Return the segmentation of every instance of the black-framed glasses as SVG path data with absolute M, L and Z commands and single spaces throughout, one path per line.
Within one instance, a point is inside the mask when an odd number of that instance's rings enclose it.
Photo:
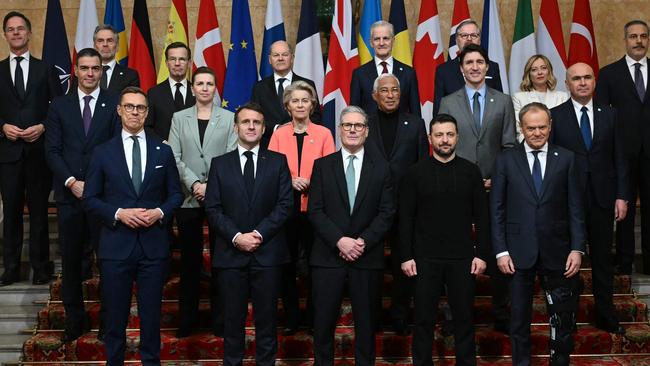
M 367 126 L 367 124 L 363 123 L 341 123 L 340 125 L 343 130 L 346 131 L 350 131 L 354 128 L 354 131 L 359 132 L 363 131 Z
M 130 113 L 134 111 L 135 110 L 137 110 L 138 113 L 143 113 L 147 111 L 148 110 L 148 106 L 140 104 L 139 105 L 129 104 L 123 104 L 125 105 L 121 105 L 124 109 L 125 111 Z
M 471 39 L 476 39 L 480 38 L 480 34 L 478 33 L 460 33 L 459 32 L 458 37 L 464 40 Z

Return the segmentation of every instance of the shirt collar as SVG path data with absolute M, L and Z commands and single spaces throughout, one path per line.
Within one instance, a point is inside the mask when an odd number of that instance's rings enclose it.
M 634 64 L 638 62 L 639 63 L 644 67 L 648 66 L 647 65 L 647 58 L 645 57 L 638 61 L 635 60 L 628 55 L 626 53 L 625 58 L 626 62 L 628 66 L 628 68 L 632 68 Z
M 174 92 L 175 90 L 175 89 L 177 81 L 176 81 L 170 77 L 169 76 L 168 80 L 171 87 Z M 186 87 L 187 81 L 185 78 L 180 81 L 183 87 Z
M 542 148 L 538 149 L 535 149 L 531 148 L 524 140 L 524 148 L 526 153 L 529 153 L 533 151 L 540 151 L 544 153 L 547 153 L 548 151 L 548 142 L 546 142 Z
M 281 76 L 274 72 L 273 77 L 274 75 L 274 81 L 277 85 L 278 80 L 281 78 L 283 78 L 291 82 L 293 79 L 293 72 L 290 70 L 285 76 Z
M 89 94 L 84 93 L 81 89 L 77 88 L 77 90 L 79 101 L 83 101 L 83 98 L 87 95 L 88 95 L 92 96 L 95 101 L 97 100 L 100 92 L 100 90 L 99 85 L 94 91 Z
M 24 60 L 29 61 L 30 57 L 30 55 L 29 50 L 21 55 L 20 56 L 24 58 Z M 19 55 L 14 54 L 15 53 L 10 52 L 10 59 L 12 60 L 16 57 Z
M 571 101 L 574 107 L 574 109 L 579 110 L 583 107 L 583 105 L 578 102 L 572 98 L 571 97 Z M 584 106 L 587 107 L 588 111 L 592 112 L 593 114 L 593 99 L 589 99 L 591 100 L 586 104 Z
M 130 138 L 133 134 L 123 129 L 122 128 L 121 134 L 123 141 L 125 141 Z M 136 135 L 137 136 L 144 141 L 146 140 L 146 136 L 144 128 L 141 131 L 134 135 Z
M 470 86 L 467 84 L 465 84 L 465 89 L 469 99 L 472 99 L 474 95 L 477 90 L 479 92 L 481 97 L 485 97 L 486 95 L 487 86 L 485 82 L 479 89 L 475 89 Z
M 256 155 L 257 157 L 259 150 L 260 146 L 258 143 L 256 146 L 249 150 L 239 144 L 238 144 L 237 148 L 238 150 L 239 156 L 241 156 L 247 151 L 251 151 L 255 157 Z
M 114 58 L 113 60 L 105 64 L 102 64 L 102 66 L 108 66 L 110 70 L 114 70 L 115 67 L 117 62 L 116 61 Z
M 389 68 L 393 65 L 393 61 L 394 61 L 392 56 L 389 56 L 386 60 L 382 60 L 376 56 L 375 55 L 374 60 L 376 67 L 379 67 L 381 62 L 385 62 L 387 63 L 387 67 Z
M 349 151 L 344 148 L 346 147 L 341 147 L 341 151 L 344 163 L 345 162 L 347 161 L 349 156 L 352 155 Z M 364 147 L 363 147 L 353 155 L 357 156 L 355 157 L 358 159 L 362 160 L 364 156 Z

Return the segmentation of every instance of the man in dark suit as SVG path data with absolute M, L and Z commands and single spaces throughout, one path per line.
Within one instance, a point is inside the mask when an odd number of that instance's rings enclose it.
M 49 280 L 52 269 L 49 260 L 49 249 L 47 207 L 49 193 L 51 189 L 51 172 L 46 166 L 44 144 L 45 121 L 50 101 L 62 93 L 57 74 L 53 67 L 32 56 L 29 51 L 29 43 L 31 36 L 31 23 L 22 13 L 11 11 L 3 18 L 3 29 L 10 53 L 8 58 L 0 61 L 0 124 L 2 135 L 0 139 L 0 189 L 3 201 L 4 227 L 3 259 L 5 271 L 0 279 L 0 285 L 9 285 L 20 280 L 20 268 L 23 239 L 23 211 L 26 201 L 29 212 L 29 256 L 33 269 L 33 284 L 46 284 Z
M 101 54 L 103 71 L 102 77 L 100 81 L 100 88 L 107 89 L 118 96 L 124 88 L 128 86 L 133 86 L 140 87 L 139 76 L 137 71 L 117 63 L 115 58 L 119 44 L 119 37 L 117 32 L 113 26 L 108 24 L 101 24 L 96 27 L 93 37 L 94 44 L 94 48 Z
M 95 148 L 90 161 L 83 194 L 84 209 L 102 223 L 98 254 L 103 282 L 102 298 L 106 306 L 106 331 L 104 339 L 108 365 L 124 365 L 126 334 L 133 283 L 137 284 L 137 300 L 140 319 L 140 354 L 143 365 L 160 365 L 160 325 L 162 289 L 167 276 L 169 249 L 166 221 L 172 216 L 172 211 L 181 205 L 183 198 L 177 169 L 171 148 L 153 135 L 144 131 L 144 123 L 147 112 L 147 95 L 138 87 L 127 87 L 122 91 L 117 109 L 122 122 L 121 133 Z
M 224 366 L 241 365 L 245 350 L 245 324 L 248 311 L 248 299 L 250 294 L 255 316 L 256 364 L 266 366 L 274 365 L 277 351 L 276 318 L 278 294 L 281 276 L 281 266 L 290 261 L 284 226 L 293 208 L 293 197 L 290 172 L 284 155 L 271 151 L 260 149 L 260 141 L 264 132 L 264 116 L 258 103 L 248 103 L 238 109 L 235 115 L 235 128 L 238 135 L 238 148 L 229 153 L 213 158 L 208 180 L 205 202 L 206 212 L 211 230 L 214 230 L 214 254 L 212 264 L 218 272 L 219 293 L 228 299 L 224 303 Z
M 429 146 L 424 122 L 419 115 L 409 114 L 399 111 L 401 90 L 398 78 L 392 74 L 381 74 L 375 79 L 373 87 L 373 98 L 376 102 L 378 108 L 370 113 L 368 124 L 369 133 L 366 145 L 377 156 L 383 157 L 389 164 L 397 203 L 397 194 L 401 180 L 408 168 L 416 162 L 427 158 L 429 154 Z M 391 316 L 393 324 L 393 330 L 398 334 L 404 334 L 408 333 L 407 322 L 413 281 L 404 276 L 400 268 L 401 261 L 397 254 L 397 249 L 399 245 L 399 238 L 396 224 L 394 224 L 389 234 L 390 245 L 392 249 L 391 256 L 391 269 L 393 276 L 393 289 L 391 305 Z
M 436 69 L 434 96 L 434 104 L 433 115 L 438 114 L 442 98 L 457 91 L 462 88 L 465 84 L 464 76 L 460 69 L 459 56 L 454 59 L 450 58 Z M 479 26 L 474 20 L 469 19 L 460 23 L 457 28 L 456 35 L 456 43 L 460 52 L 468 44 L 480 45 L 480 38 L 481 32 Z M 486 77 L 486 83 L 489 87 L 503 93 L 502 83 L 500 77 L 499 65 L 497 63 L 490 61 Z
M 77 53 L 75 64 L 75 73 L 79 81 L 78 88 L 73 90 L 67 95 L 56 98 L 51 104 L 46 125 L 46 156 L 48 164 L 54 175 L 54 185 L 63 267 L 63 279 L 62 296 L 66 314 L 65 341 L 71 341 L 79 337 L 87 328 L 83 303 L 82 284 L 83 279 L 82 261 L 85 247 L 97 248 L 100 227 L 97 221 L 84 213 L 81 203 L 88 163 L 94 147 L 112 138 L 119 130 L 120 125 L 116 113 L 117 97 L 104 90 L 100 90 L 99 84 L 102 73 L 100 54 L 94 48 L 86 48 Z
M 551 129 L 551 114 L 547 107 L 540 103 L 531 103 L 520 110 L 520 119 L 525 142 L 503 152 L 497 158 L 490 199 L 493 252 L 496 256 L 499 269 L 505 274 L 512 275 L 510 286 L 511 300 L 511 315 L 510 332 L 514 366 L 530 365 L 530 330 L 535 274 L 539 275 L 544 291 L 550 318 L 550 366 L 569 366 L 569 355 L 573 348 L 572 331 L 575 325 L 575 315 L 580 288 L 578 275 L 585 247 L 585 231 L 582 195 L 579 186 L 579 173 L 574 153 L 566 149 L 547 143 Z
M 401 93 L 400 98 L 400 111 L 418 116 L 422 115 L 419 97 L 417 77 L 413 68 L 394 59 L 392 55 L 392 50 L 394 39 L 394 26 L 390 23 L 382 20 L 374 23 L 370 28 L 371 42 L 375 56 L 373 60 L 355 69 L 352 74 L 350 96 L 350 105 L 360 106 L 364 111 L 375 111 L 377 106 L 373 96 L 373 84 L 378 75 L 387 73 L 395 75 L 399 79 Z
M 295 81 L 304 81 L 316 89 L 314 82 L 301 76 L 296 74 L 292 71 L 293 61 L 293 53 L 289 44 L 285 41 L 276 41 L 271 46 L 268 60 L 272 67 L 274 74 L 259 81 L 254 85 L 251 98 L 251 101 L 259 104 L 262 108 L 264 112 L 266 128 L 261 143 L 261 147 L 263 150 L 267 149 L 271 137 L 276 128 L 292 119 L 289 115 L 284 106 L 283 97 L 284 90 Z M 321 123 L 321 115 L 320 106 L 318 102 L 318 96 L 316 96 L 317 102 L 310 117 L 312 122 Z
M 334 332 L 344 292 L 345 283 L 347 282 L 351 299 L 354 322 L 355 364 L 362 366 L 375 365 L 375 335 L 384 259 L 384 238 L 391 226 L 394 213 L 394 196 L 389 165 L 382 159 L 363 147 L 369 133 L 366 113 L 358 106 L 348 106 L 341 112 L 339 130 L 342 147 L 340 151 L 316 160 L 312 175 L 308 213 L 316 235 L 311 253 L 310 264 L 312 268 L 312 290 L 314 306 L 314 356 L 316 365 L 332 365 L 334 361 Z
M 641 195 L 641 234 L 643 254 L 643 273 L 650 274 L 650 173 L 647 168 L 650 164 L 650 129 L 643 127 L 650 119 L 650 101 L 648 69 L 650 59 L 646 58 L 649 32 L 647 23 L 640 20 L 634 20 L 627 23 L 624 28 L 626 55 L 620 60 L 601 68 L 594 98 L 596 105 L 603 106 L 610 105 L 615 108 L 620 125 L 625 154 L 629 170 L 629 187 L 630 197 L 628 213 L 624 220 L 617 223 L 616 232 L 616 261 L 618 274 L 631 274 L 635 253 L 635 236 L 634 232 L 637 191 Z
M 187 77 L 188 70 L 191 63 L 191 52 L 188 46 L 181 42 L 173 42 L 166 47 L 165 52 L 165 61 L 169 71 L 169 78 L 153 87 L 149 90 L 149 111 L 145 125 L 148 131 L 154 134 L 163 140 L 168 140 L 171 126 L 172 117 L 174 113 L 195 105 L 196 101 L 191 89 L 191 84 Z
M 616 318 L 613 302 L 613 266 L 611 258 L 611 248 L 613 241 L 613 217 L 618 222 L 625 218 L 629 198 L 627 168 L 621 131 L 614 109 L 608 106 L 595 105 L 592 98 L 596 82 L 592 67 L 583 63 L 577 63 L 567 69 L 566 84 L 572 98 L 551 110 L 554 123 L 549 142 L 574 152 L 579 173 L 579 190 L 584 193 L 585 214 L 589 252 L 592 267 L 593 287 L 597 317 L 596 325 L 606 331 L 623 335 L 625 331 Z

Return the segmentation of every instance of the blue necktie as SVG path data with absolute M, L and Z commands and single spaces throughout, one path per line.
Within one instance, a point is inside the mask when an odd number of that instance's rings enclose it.
M 541 192 L 542 183 L 542 179 L 541 164 L 538 155 L 541 151 L 539 150 L 535 150 L 537 151 L 531 151 L 534 157 L 534 161 L 532 171 L 532 177 L 536 192 L 539 196 Z
M 581 115 L 580 123 L 580 127 L 585 146 L 587 150 L 590 150 L 592 146 L 592 139 L 590 121 L 587 113 L 588 109 L 584 105 L 581 109 L 582 114 Z
M 348 194 L 350 206 L 350 212 L 352 212 L 354 207 L 356 193 L 355 184 L 355 174 L 356 176 L 355 168 L 353 162 L 356 158 L 355 154 L 348 157 L 349 161 L 346 170 L 345 175 Z

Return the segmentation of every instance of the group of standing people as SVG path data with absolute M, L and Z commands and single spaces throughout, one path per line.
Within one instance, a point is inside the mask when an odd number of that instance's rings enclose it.
M 24 202 L 30 214 L 30 255 L 35 283 L 47 283 L 51 275 L 47 241 L 47 196 L 53 182 L 63 259 L 63 300 L 66 313 L 64 341 L 72 342 L 89 329 L 80 285 L 90 274 L 89 259 L 95 251 L 101 276 L 102 309 L 99 338 L 105 341 L 109 366 L 123 364 L 132 284 L 137 283 L 138 312 L 141 318 L 140 351 L 143 364 L 160 364 L 160 303 L 168 269 L 173 217 L 178 228 L 181 257 L 180 319 L 177 337 L 189 336 L 197 326 L 204 222 L 210 227 L 212 332 L 224 337 L 224 365 L 242 364 L 248 299 L 252 299 L 255 316 L 256 362 L 265 366 L 276 363 L 278 298 L 282 298 L 286 320 L 284 334 L 294 334 L 302 324 L 313 328 L 315 363 L 330 365 L 334 362 L 334 332 L 346 284 L 351 298 L 355 332 L 355 361 L 362 366 L 374 364 L 386 242 L 391 249 L 393 288 L 390 313 L 392 330 L 401 335 L 410 333 L 407 317 L 414 297 L 413 363 L 430 366 L 438 297 L 447 292 L 458 365 L 476 365 L 473 318 L 475 276 L 487 272 L 492 278 L 495 329 L 510 335 L 515 365 L 529 365 L 531 304 L 535 276 L 539 274 L 547 302 L 551 328 L 551 364 L 568 365 L 580 282 L 577 274 L 587 247 L 592 261 L 598 327 L 612 333 L 625 334 L 615 315 L 612 299 L 613 273 L 631 273 L 633 254 L 633 220 L 637 188 L 643 201 L 648 195 L 645 146 L 650 140 L 642 122 L 650 118 L 650 102 L 646 99 L 648 27 L 642 20 L 625 24 L 626 57 L 602 70 L 597 84 L 593 69 L 584 63 L 570 66 L 565 81 L 569 93 L 559 92 L 549 59 L 542 55 L 531 56 L 526 65 L 520 90 L 511 97 L 502 93 L 498 67 L 480 46 L 480 28 L 472 19 L 459 24 L 455 37 L 461 54 L 436 70 L 435 117 L 426 125 L 421 118 L 415 71 L 392 58 L 393 25 L 381 20 L 370 28 L 374 59 L 353 72 L 351 105 L 343 110 L 338 120 L 338 152 L 331 132 L 320 124 L 320 106 L 313 82 L 292 72 L 293 52 L 284 40 L 272 44 L 269 60 L 275 74 L 256 83 L 250 101 L 233 114 L 214 103 L 218 80 L 210 68 L 199 68 L 187 79 L 192 52 L 185 43 L 171 43 L 164 52 L 170 77 L 146 93 L 139 89 L 137 72 L 116 64 L 117 33 L 111 26 L 101 25 L 94 31 L 94 48 L 81 49 L 75 57 L 75 74 L 70 92 L 64 95 L 53 68 L 28 54 L 31 24 L 23 14 L 10 11 L 3 20 L 3 30 L 11 51 L 9 58 L 0 62 L 1 96 L 0 183 L 4 205 L 4 286 L 18 281 Z M 309 290 L 306 313 L 301 314 L 296 279 L 298 272 L 306 278 Z M 650 270 L 650 235 L 643 235 L 644 272 Z M 617 263 L 612 263 L 613 220 L 617 220 Z M 642 207 L 643 234 L 650 228 Z

